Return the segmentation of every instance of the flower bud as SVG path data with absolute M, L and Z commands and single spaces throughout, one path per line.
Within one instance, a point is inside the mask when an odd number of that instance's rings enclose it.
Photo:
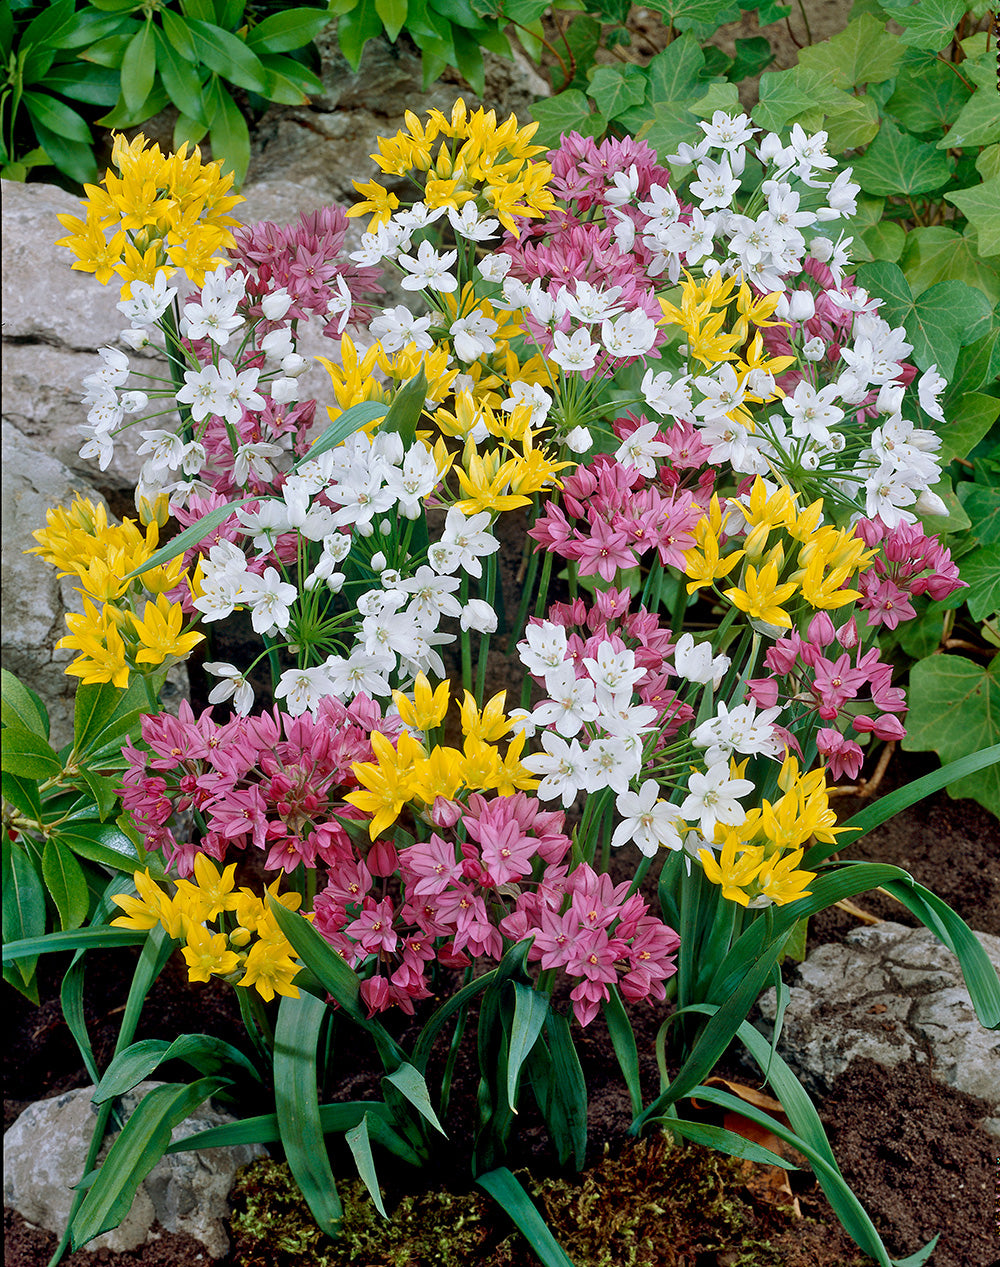
M 838 643 L 846 650 L 850 651 L 857 647 L 861 641 L 856 619 L 853 615 L 848 622 L 837 631 L 836 636 Z
M 278 404 L 287 404 L 297 400 L 299 393 L 298 385 L 293 377 L 279 377 L 271 381 L 270 390 L 271 399 Z
M 309 367 L 308 360 L 297 353 L 292 352 L 285 356 L 281 362 L 281 367 L 285 375 L 292 377 L 298 377 L 305 372 Z
M 791 293 L 788 303 L 789 314 L 792 321 L 800 323 L 807 321 L 815 315 L 815 301 L 811 292 L 807 290 L 797 290 Z
M 435 799 L 430 809 L 429 814 L 431 821 L 435 826 L 444 829 L 453 827 L 460 819 L 463 810 L 459 803 L 439 795 Z
M 933 516 L 945 516 L 949 513 L 947 506 L 940 496 L 929 489 L 924 489 L 918 497 L 914 508 L 918 514 Z
M 146 330 L 129 328 L 121 331 L 119 337 L 119 341 L 123 343 L 131 349 L 137 351 L 142 349 L 150 345 L 151 340 Z
M 277 290 L 264 297 L 261 303 L 262 312 L 266 319 L 274 321 L 282 319 L 286 314 L 292 302 L 291 296 L 285 290 Z
M 373 876 L 382 877 L 387 877 L 393 874 L 399 865 L 399 861 L 396 849 L 391 842 L 383 840 L 376 840 L 369 850 L 366 859 L 366 865 Z

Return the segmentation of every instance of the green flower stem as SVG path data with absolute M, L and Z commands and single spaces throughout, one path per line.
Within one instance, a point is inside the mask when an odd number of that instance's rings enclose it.
M 184 362 L 182 358 L 178 326 L 178 307 L 176 297 L 172 304 L 167 307 L 161 319 L 161 325 L 165 338 L 165 348 L 173 386 L 176 394 L 184 385 Z M 178 403 L 177 407 L 181 420 L 181 434 L 185 444 L 191 441 L 194 429 L 190 408 Z
M 479 658 L 477 667 L 475 696 L 478 706 L 482 708 L 484 701 L 485 682 L 491 635 L 486 633 L 481 636 L 479 644 Z M 486 556 L 484 576 L 481 591 L 482 599 L 495 609 L 495 597 L 497 577 L 497 566 L 496 553 Z
M 269 664 L 272 686 L 272 690 L 276 688 L 280 680 L 281 673 L 277 650 L 278 644 L 273 641 L 267 634 L 261 636 L 265 646 Z
M 439 1103 L 440 1115 L 443 1119 L 447 1114 L 455 1066 L 468 1018 L 469 1004 L 467 1003 L 460 1008 L 450 1044 L 442 1079 Z M 464 970 L 463 987 L 471 983 L 473 972 L 472 964 Z
M 461 642 L 461 655 L 463 688 L 471 693 L 473 684 L 471 645 L 471 632 L 463 629 L 460 636 Z M 460 603 L 463 608 L 467 605 L 469 597 L 469 582 L 467 573 L 463 573 L 460 589 Z

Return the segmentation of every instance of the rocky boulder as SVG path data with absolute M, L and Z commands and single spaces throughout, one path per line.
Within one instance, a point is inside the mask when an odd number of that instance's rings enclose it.
M 97 1108 L 91 1104 L 92 1088 L 75 1090 L 51 1099 L 41 1100 L 25 1109 L 4 1137 L 4 1201 L 30 1222 L 61 1235 L 66 1226 L 76 1186 L 81 1176 L 94 1127 Z M 168 1232 L 187 1233 L 203 1243 L 210 1257 L 221 1257 L 230 1249 L 224 1221 L 229 1215 L 228 1197 L 237 1169 L 266 1153 L 258 1144 L 175 1153 L 163 1157 L 142 1183 L 130 1210 L 118 1228 L 90 1241 L 88 1250 L 131 1251 L 146 1241 L 156 1221 Z M 173 1143 L 206 1129 L 224 1125 L 236 1120 L 207 1101 L 172 1131 Z M 145 1094 L 162 1083 L 141 1083 L 118 1101 L 125 1121 Z M 115 1137 L 110 1134 L 100 1155 L 103 1160 Z
M 844 943 L 819 946 L 796 970 L 777 1050 L 811 1091 L 822 1094 L 855 1059 L 866 1057 L 888 1068 L 911 1059 L 927 1065 L 934 1079 L 997 1107 L 983 1126 L 1000 1135 L 1000 1034 L 984 1029 L 975 1014 L 957 959 L 929 930 L 884 922 L 852 931 Z M 770 990 L 761 997 L 762 1029 L 771 1034 L 776 1011 L 775 991 Z M 975 934 L 1000 974 L 1000 938 L 986 933 Z

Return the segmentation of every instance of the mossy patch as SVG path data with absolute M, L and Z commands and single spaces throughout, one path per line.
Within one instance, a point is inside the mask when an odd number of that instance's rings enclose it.
M 793 1217 L 790 1208 L 756 1200 L 746 1184 L 746 1164 L 695 1146 L 671 1147 L 665 1136 L 631 1143 L 618 1157 L 608 1157 L 578 1178 L 534 1178 L 525 1172 L 518 1174 L 576 1267 L 813 1267 L 859 1267 L 868 1262 L 836 1226 Z M 512 1267 L 537 1267 L 537 1258 L 497 1205 L 476 1190 L 460 1193 L 436 1190 L 401 1197 L 388 1223 L 379 1216 L 360 1180 L 339 1185 L 344 1211 L 340 1240 L 331 1240 L 317 1229 L 285 1164 L 263 1159 L 243 1169 L 233 1193 L 233 1261 L 243 1267 Z

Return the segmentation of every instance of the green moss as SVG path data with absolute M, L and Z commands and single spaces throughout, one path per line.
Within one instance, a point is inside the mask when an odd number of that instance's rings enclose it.
M 869 1260 L 849 1250 L 837 1228 L 798 1218 L 769 1200 L 761 1205 L 746 1188 L 746 1164 L 696 1146 L 673 1147 L 664 1136 L 634 1142 L 615 1158 L 609 1157 L 578 1178 L 533 1178 L 524 1171 L 517 1176 L 531 1193 L 551 1229 L 577 1267 L 676 1267 L 705 1259 L 732 1267 L 854 1267 Z M 233 1194 L 233 1261 L 244 1267 L 488 1267 L 537 1267 L 537 1259 L 497 1206 L 478 1191 L 459 1193 L 437 1190 L 402 1197 L 388 1222 L 380 1217 L 360 1180 L 339 1185 L 344 1211 L 340 1240 L 333 1241 L 318 1231 L 285 1165 L 264 1159 L 244 1168 Z

